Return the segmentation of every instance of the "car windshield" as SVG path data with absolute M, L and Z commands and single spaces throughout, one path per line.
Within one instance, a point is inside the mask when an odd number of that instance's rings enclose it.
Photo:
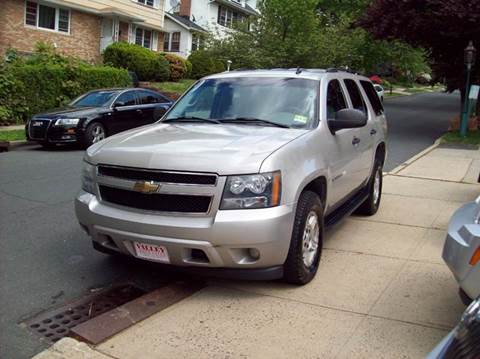
M 310 128 L 314 123 L 319 86 L 317 81 L 308 79 L 269 77 L 241 77 L 235 78 L 207 79 L 198 83 L 181 99 L 177 103 L 164 120 L 170 122 L 177 120 L 215 124 L 232 123 L 265 126 L 273 126 L 297 128 Z
M 70 105 L 74 107 L 102 107 L 107 105 L 118 92 L 116 91 L 94 91 L 96 92 L 91 92 L 81 96 L 72 102 Z

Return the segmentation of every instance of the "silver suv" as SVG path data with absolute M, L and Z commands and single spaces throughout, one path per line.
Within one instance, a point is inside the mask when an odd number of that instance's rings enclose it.
M 93 239 L 94 248 L 104 252 L 125 254 L 147 260 L 240 278 L 263 279 L 283 278 L 290 283 L 305 284 L 313 278 L 319 265 L 325 228 L 353 212 L 369 215 L 376 213 L 380 202 L 382 186 L 382 169 L 386 154 L 386 122 L 382 105 L 371 82 L 365 77 L 337 70 L 297 70 L 280 70 L 234 71 L 207 77 L 199 81 L 155 124 L 139 128 L 110 137 L 90 147 L 85 154 L 81 190 L 76 199 L 76 214 L 81 225 Z

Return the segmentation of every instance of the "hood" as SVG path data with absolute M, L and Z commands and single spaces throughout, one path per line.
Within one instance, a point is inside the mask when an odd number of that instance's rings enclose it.
M 50 119 L 67 118 L 78 118 L 87 117 L 90 115 L 95 114 L 103 110 L 102 108 L 96 107 L 69 107 L 65 107 L 53 109 L 47 112 L 35 115 L 34 118 L 46 118 Z
M 116 135 L 90 147 L 87 151 L 87 159 L 93 163 L 153 169 L 198 172 L 209 172 L 221 175 L 257 173 L 264 159 L 280 147 L 307 132 L 308 130 L 242 125 L 186 124 L 154 124 Z

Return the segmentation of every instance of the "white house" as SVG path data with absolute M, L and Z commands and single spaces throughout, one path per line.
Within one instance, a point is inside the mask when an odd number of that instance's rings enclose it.
M 208 32 L 213 34 L 218 37 L 228 36 L 235 23 L 247 21 L 249 17 L 259 15 L 256 9 L 258 0 L 166 0 L 165 8 L 166 8 L 164 27 L 167 33 L 165 33 L 164 50 L 166 52 L 176 53 L 186 58 L 192 51 L 197 49 L 201 46 L 200 41 L 202 33 Z

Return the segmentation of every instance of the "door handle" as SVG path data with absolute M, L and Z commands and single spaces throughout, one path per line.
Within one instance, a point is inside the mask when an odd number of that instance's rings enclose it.
M 138 113 L 142 113 L 142 110 L 141 109 L 137 109 L 136 112 Z
M 374 129 L 373 128 L 370 132 L 370 136 L 371 134 L 372 136 L 376 134 L 378 132 Z
M 352 141 L 352 145 L 356 146 L 357 145 L 359 144 L 361 140 L 359 139 L 361 138 L 355 137 L 354 137 Z

